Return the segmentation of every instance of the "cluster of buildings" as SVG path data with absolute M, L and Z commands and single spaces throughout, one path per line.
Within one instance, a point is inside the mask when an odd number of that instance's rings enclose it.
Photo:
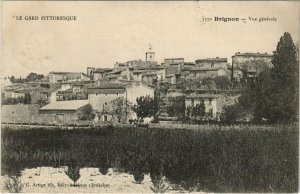
M 180 96 L 184 96 L 186 106 L 194 106 L 198 103 L 204 103 L 206 107 L 206 111 L 209 116 L 216 119 L 218 114 L 223 110 L 218 100 L 222 94 L 216 94 L 194 91 L 187 93 L 180 91 L 171 91 L 172 86 L 180 84 L 182 80 L 200 80 L 208 77 L 213 78 L 220 76 L 226 77 L 233 82 L 239 82 L 250 78 L 256 75 L 263 69 L 272 67 L 272 55 L 265 53 L 235 53 L 230 64 L 227 58 L 210 58 L 198 59 L 193 62 L 187 62 L 182 58 L 166 58 L 163 63 L 159 64 L 155 61 L 155 53 L 151 47 L 145 54 L 145 60 L 133 60 L 122 63 L 116 62 L 113 68 L 107 68 L 87 67 L 87 73 L 77 72 L 50 72 L 44 79 L 30 82 L 8 85 L 2 89 L 2 98 L 16 98 L 25 97 L 26 93 L 31 95 L 31 105 L 22 105 L 18 104 L 12 105 L 2 105 L 2 112 L 5 111 L 2 115 L 2 122 L 6 122 L 55 123 L 72 123 L 77 122 L 88 106 L 91 106 L 95 115 L 94 122 L 116 122 L 115 112 L 114 108 L 116 100 L 121 99 L 128 104 L 135 104 L 137 97 L 149 95 L 150 97 L 154 97 L 155 89 L 163 85 L 168 85 L 170 90 L 160 97 L 162 101 L 168 101 L 168 97 Z M 136 118 L 135 113 L 126 113 L 122 121 L 123 123 Z M 26 113 L 18 114 L 17 106 L 23 106 L 20 110 L 25 111 L 27 106 L 28 112 L 30 109 L 30 114 Z M 36 104 L 44 100 L 43 106 L 37 108 Z M 166 112 L 162 110 L 162 115 L 167 116 Z M 35 106 L 35 108 L 28 108 L 30 106 Z

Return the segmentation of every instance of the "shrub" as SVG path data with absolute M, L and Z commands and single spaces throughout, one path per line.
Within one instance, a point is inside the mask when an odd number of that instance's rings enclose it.
M 81 176 L 80 175 L 80 168 L 79 166 L 75 166 L 71 165 L 72 166 L 69 166 L 67 170 L 66 169 L 65 173 L 74 183 L 74 187 L 76 182 Z
M 21 193 L 19 192 L 23 189 L 24 185 L 21 181 L 20 177 L 18 176 L 8 176 L 4 178 L 4 185 L 7 190 L 12 193 Z

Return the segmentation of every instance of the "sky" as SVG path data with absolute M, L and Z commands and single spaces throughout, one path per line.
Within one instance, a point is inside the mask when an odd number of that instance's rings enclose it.
M 289 32 L 295 41 L 299 43 L 299 12 L 300 2 L 289 2 L 272 1 L 260 2 L 241 2 L 235 1 L 231 2 L 185 1 L 181 2 L 177 1 L 114 1 L 110 2 L 94 1 L 2 1 L 2 42 L 1 73 L 2 77 L 12 75 L 24 77 L 31 72 L 46 74 L 52 71 L 65 71 L 86 72 L 86 67 L 113 67 L 115 62 L 125 62 L 130 60 L 139 59 L 145 60 L 145 53 L 150 42 L 152 49 L 156 54 L 155 58 L 158 63 L 162 63 L 164 58 L 182 57 L 189 63 L 201 58 L 226 57 L 229 63 L 235 52 L 251 52 L 272 53 L 276 48 L 277 43 L 284 32 Z M 76 16 L 77 21 L 48 21 L 16 20 L 16 16 L 72 16 Z M 247 18 L 246 22 L 202 22 L 203 17 L 209 18 L 222 17 Z M 260 22 L 249 22 L 249 17 L 259 18 L 264 17 L 274 18 L 278 21 Z

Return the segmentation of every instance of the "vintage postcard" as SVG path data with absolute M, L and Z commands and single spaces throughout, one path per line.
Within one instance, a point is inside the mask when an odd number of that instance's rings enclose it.
M 0 192 L 7 193 L 180 193 L 186 192 L 209 193 L 294 193 L 298 193 L 299 137 L 298 121 L 299 117 L 299 53 L 300 3 L 295 1 L 90 1 L 2 1 L 1 80 L 1 165 Z

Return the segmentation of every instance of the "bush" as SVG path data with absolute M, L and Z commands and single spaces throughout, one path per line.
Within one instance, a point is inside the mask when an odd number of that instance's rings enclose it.
M 238 104 L 234 104 L 232 105 L 226 106 L 223 108 L 223 112 L 220 117 L 221 122 L 227 124 L 235 123 L 237 120 L 237 119 L 241 117 L 241 108 Z

